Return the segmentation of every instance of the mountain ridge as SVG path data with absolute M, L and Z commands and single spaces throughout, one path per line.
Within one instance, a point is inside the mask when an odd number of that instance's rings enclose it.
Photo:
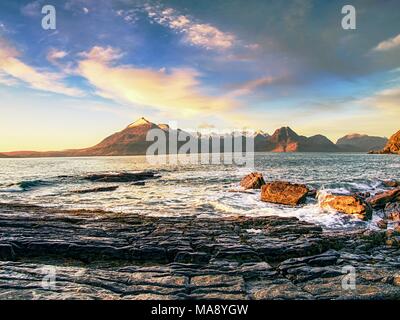
M 181 129 L 173 130 L 166 124 L 156 124 L 142 117 L 136 121 L 130 124 L 122 130 L 114 133 L 108 136 L 95 145 L 91 147 L 79 149 L 72 149 L 57 151 L 24 151 L 4 152 L 0 153 L 0 157 L 8 158 L 13 157 L 71 157 L 94 156 L 113 156 L 142 155 L 146 154 L 146 151 L 153 141 L 146 141 L 146 136 L 149 130 L 154 129 L 159 129 L 164 131 L 168 137 L 171 132 L 182 131 Z M 380 137 L 370 137 L 366 135 L 356 134 L 350 134 L 340 138 L 336 144 L 323 135 L 319 134 L 308 137 L 297 134 L 291 127 L 286 126 L 278 129 L 271 135 L 261 130 L 253 132 L 255 152 L 364 152 L 370 151 L 355 145 L 354 140 L 372 138 L 372 144 L 377 142 L 386 143 L 387 139 Z M 219 147 L 219 151 L 223 152 L 223 141 Z M 186 143 L 186 141 L 178 142 L 178 147 Z M 209 139 L 211 138 L 203 135 L 202 139 Z

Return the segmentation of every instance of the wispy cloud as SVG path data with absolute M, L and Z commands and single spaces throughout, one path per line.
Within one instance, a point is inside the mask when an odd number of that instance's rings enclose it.
M 398 35 L 394 37 L 381 42 L 372 50 L 376 51 L 387 51 L 395 48 L 400 47 L 400 34 L 398 34 Z
M 16 79 L 15 79 L 2 72 L 0 72 L 0 84 L 8 86 L 13 86 L 19 83 L 18 82 Z
M 137 106 L 146 106 L 161 111 L 175 112 L 179 116 L 188 116 L 204 112 L 212 113 L 218 111 L 225 110 L 235 105 L 233 100 L 222 97 L 216 97 L 205 94 L 198 80 L 199 75 L 195 70 L 183 68 L 179 69 L 173 69 L 167 72 L 165 69 L 155 70 L 148 68 L 141 68 L 131 65 L 116 65 L 117 60 L 121 55 L 120 51 L 110 48 L 94 47 L 92 50 L 82 55 L 85 58 L 79 62 L 78 71 L 80 75 L 88 80 L 96 89 L 99 95 L 122 103 L 126 103 Z
M 222 50 L 230 48 L 234 45 L 236 38 L 233 34 L 219 30 L 218 28 L 210 24 L 201 23 L 189 16 L 183 15 L 171 8 L 166 8 L 159 6 L 146 6 L 146 10 L 150 19 L 155 22 L 172 30 L 183 35 L 185 42 L 191 45 L 202 47 L 206 49 L 213 49 Z
M 400 113 L 400 87 L 396 86 L 391 88 L 385 89 L 378 92 L 371 96 L 361 100 L 361 103 L 376 108 L 389 112 L 394 112 L 398 114 Z
M 240 96 L 247 95 L 252 93 L 256 90 L 263 87 L 273 84 L 280 80 L 280 78 L 275 78 L 271 76 L 264 76 L 266 77 L 262 77 L 252 80 L 248 81 L 239 85 L 235 87 L 233 91 L 231 91 L 230 96 Z
M 69 87 L 62 82 L 63 76 L 60 74 L 42 71 L 35 68 L 23 62 L 20 58 L 20 54 L 16 49 L 9 45 L 7 41 L 3 39 L 0 39 L 0 72 L 8 76 L 10 76 L 27 84 L 32 88 L 39 90 L 73 96 L 80 96 L 84 95 L 82 91 L 78 89 Z
M 43 1 L 39 0 L 35 0 L 23 6 L 22 6 L 20 10 L 23 15 L 31 17 L 39 16 L 41 13 L 41 5 Z
M 48 52 L 47 56 L 47 60 L 52 63 L 55 64 L 57 64 L 59 60 L 65 58 L 68 54 L 66 51 L 60 50 L 53 48 Z

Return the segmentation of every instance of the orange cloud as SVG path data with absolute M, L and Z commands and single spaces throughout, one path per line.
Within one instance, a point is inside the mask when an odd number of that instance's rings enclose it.
M 112 62 L 121 54 L 116 49 L 108 48 L 94 47 L 90 52 L 83 54 L 86 58 L 79 62 L 78 69 L 78 73 L 85 78 L 97 89 L 97 93 L 104 97 L 125 103 L 151 107 L 163 111 L 173 111 L 178 112 L 180 116 L 189 116 L 200 113 L 212 113 L 228 109 L 235 105 L 234 101 L 224 97 L 215 97 L 203 93 L 198 80 L 198 73 L 192 69 L 172 69 L 169 73 L 163 69 L 159 70 L 154 70 L 146 68 L 140 68 L 133 66 L 115 66 Z
M 387 40 L 383 41 L 377 45 L 374 49 L 376 51 L 387 51 L 394 48 L 399 47 L 400 47 L 400 34 L 398 34 L 398 35 L 394 37 Z

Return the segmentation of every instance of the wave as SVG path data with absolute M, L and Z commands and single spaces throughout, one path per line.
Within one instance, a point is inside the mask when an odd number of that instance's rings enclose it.
M 7 188 L 2 190 L 2 191 L 9 192 L 24 192 L 29 191 L 36 188 L 44 186 L 48 186 L 52 184 L 52 182 L 39 179 L 34 179 L 36 180 L 24 180 L 17 183 L 15 183 L 7 185 Z

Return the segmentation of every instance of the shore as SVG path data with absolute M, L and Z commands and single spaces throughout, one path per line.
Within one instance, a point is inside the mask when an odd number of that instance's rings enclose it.
M 385 231 L 353 230 L 323 231 L 320 226 L 300 221 L 296 218 L 269 217 L 257 218 L 203 219 L 187 217 L 175 218 L 160 218 L 96 211 L 66 211 L 35 206 L 12 204 L 0 204 L 0 299 L 349 299 L 400 299 L 400 249 L 396 246 L 388 246 Z M 353 266 L 356 272 L 356 289 L 343 289 L 342 282 L 346 275 L 345 266 Z M 43 287 L 44 270 L 54 266 L 56 284 L 48 288 Z

